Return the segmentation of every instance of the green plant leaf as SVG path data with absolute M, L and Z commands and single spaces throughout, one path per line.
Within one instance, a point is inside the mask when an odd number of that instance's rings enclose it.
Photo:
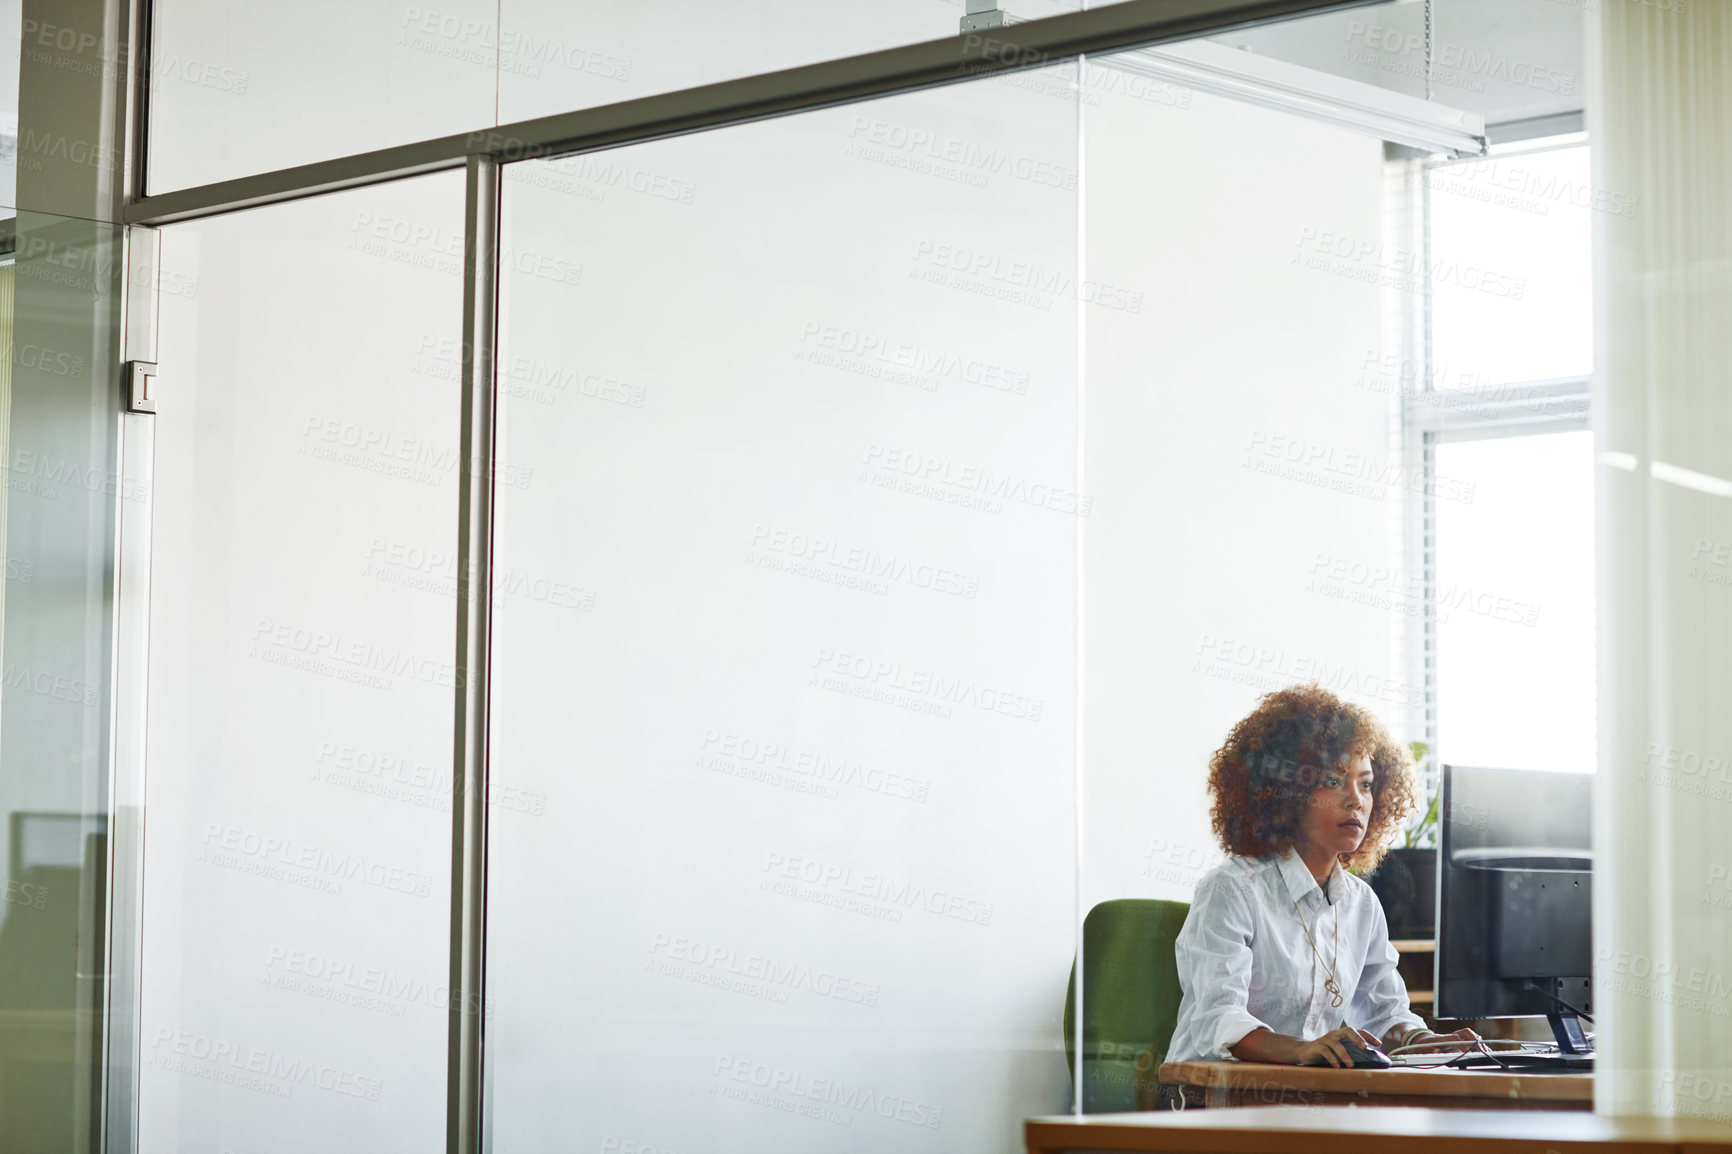
M 1436 823 L 1438 818 L 1440 801 L 1440 792 L 1433 790 L 1428 808 L 1420 821 L 1408 830 L 1403 848 L 1417 848 L 1417 844 Z
M 1438 784 L 1432 779 L 1429 763 L 1430 745 L 1422 741 L 1411 741 L 1408 746 L 1415 765 L 1419 768 L 1426 785 L 1428 804 L 1422 817 L 1406 828 L 1403 841 L 1403 848 L 1410 849 L 1416 848 L 1438 821 L 1440 795 Z

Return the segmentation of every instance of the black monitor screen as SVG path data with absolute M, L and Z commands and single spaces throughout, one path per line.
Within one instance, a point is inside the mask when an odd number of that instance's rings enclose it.
M 1591 779 L 1590 775 L 1445 766 L 1443 770 L 1435 1014 L 1440 1018 L 1466 1019 L 1541 1015 L 1558 1008 L 1556 997 L 1587 1011 L 1591 970 Z

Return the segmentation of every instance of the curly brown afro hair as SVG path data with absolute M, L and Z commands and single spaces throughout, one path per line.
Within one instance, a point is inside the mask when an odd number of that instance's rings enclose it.
M 1364 875 L 1375 868 L 1418 801 L 1416 774 L 1408 751 L 1395 742 L 1381 721 L 1366 708 L 1345 702 L 1316 683 L 1293 686 L 1265 694 L 1251 713 L 1236 724 L 1210 761 L 1211 823 L 1219 843 L 1228 854 L 1258 857 L 1280 852 L 1296 842 L 1308 801 L 1325 773 L 1365 755 L 1373 772 L 1373 806 L 1359 850 L 1341 857 L 1343 867 Z

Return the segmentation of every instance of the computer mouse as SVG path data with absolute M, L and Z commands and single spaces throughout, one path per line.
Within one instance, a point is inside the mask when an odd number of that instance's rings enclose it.
M 1373 1046 L 1356 1044 L 1346 1040 L 1343 1045 L 1353 1062 L 1353 1069 L 1387 1069 L 1393 1066 L 1392 1060 L 1380 1049 Z

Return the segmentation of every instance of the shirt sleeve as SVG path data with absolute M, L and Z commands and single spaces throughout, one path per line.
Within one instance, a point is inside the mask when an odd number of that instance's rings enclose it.
M 1371 898 L 1364 903 L 1369 907 L 1371 926 L 1365 957 L 1350 1009 L 1349 1023 L 1383 1040 L 1397 1025 L 1407 1030 L 1424 1027 L 1424 1021 L 1412 1012 L 1405 983 L 1397 969 L 1399 955 L 1390 942 L 1384 913 L 1379 902 Z
M 1175 958 L 1184 1000 L 1194 1004 L 1191 1032 L 1197 1044 L 1206 1049 L 1204 1060 L 1232 1060 L 1229 1048 L 1252 1032 L 1267 1025 L 1248 1011 L 1248 993 L 1252 972 L 1252 945 L 1254 922 L 1248 898 L 1233 880 L 1219 874 L 1204 878 L 1198 887 L 1188 916 L 1175 943 Z

